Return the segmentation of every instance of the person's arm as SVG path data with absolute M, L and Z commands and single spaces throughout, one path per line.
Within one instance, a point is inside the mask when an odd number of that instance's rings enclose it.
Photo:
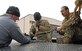
M 42 33 L 46 33 L 50 31 L 50 25 L 48 21 L 46 20 L 42 20 L 42 25 L 39 26 L 39 29 L 43 32 Z M 38 32 L 40 33 L 42 32 L 40 32 Z
M 73 13 L 71 13 L 69 20 L 68 19 L 65 23 L 64 22 L 62 26 L 67 27 L 72 26 L 78 24 L 78 23 L 81 19 L 79 14 L 78 16 L 78 12 L 76 13 L 77 15 L 73 16 Z
M 61 27 L 57 27 L 56 30 L 56 32 L 60 34 L 60 35 L 64 35 L 64 32 L 63 32 Z
M 35 24 L 32 24 L 32 25 L 29 32 L 30 36 L 32 36 L 31 38 L 32 40 L 35 35 L 36 31 Z
M 24 36 L 21 32 L 20 28 L 15 24 L 14 24 L 12 28 L 11 26 L 11 32 L 10 30 L 11 35 L 10 33 L 11 38 L 17 41 L 22 44 L 29 43 L 31 40 L 30 36 Z

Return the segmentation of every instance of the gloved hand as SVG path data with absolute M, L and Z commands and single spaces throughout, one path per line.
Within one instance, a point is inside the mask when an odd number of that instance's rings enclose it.
M 28 34 L 24 33 L 25 36 L 30 36 Z
M 31 39 L 32 41 L 34 36 L 32 34 L 28 35 L 29 34 L 24 33 L 25 36 L 29 36 Z

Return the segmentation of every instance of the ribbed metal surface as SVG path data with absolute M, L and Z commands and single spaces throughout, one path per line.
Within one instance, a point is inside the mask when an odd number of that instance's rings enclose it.
M 0 48 L 0 51 L 82 51 L 82 45 L 78 44 L 63 44 L 51 43 L 45 42 L 47 43 L 43 42 L 35 42 L 37 41 L 33 42 L 29 44 L 23 45 L 18 44 L 20 43 L 15 42 L 10 45 L 10 47 Z

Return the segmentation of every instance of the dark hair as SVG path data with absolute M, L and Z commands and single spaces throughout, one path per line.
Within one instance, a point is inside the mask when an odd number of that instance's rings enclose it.
M 66 9 L 64 10 L 68 10 L 70 9 L 66 6 L 63 6 L 61 7 Z
M 34 14 L 34 18 L 35 22 L 36 20 L 40 20 L 41 18 L 41 14 L 39 12 L 35 12 Z
M 19 7 L 11 6 L 7 9 L 6 13 L 18 16 L 19 18 L 20 16 L 20 12 L 18 8 Z

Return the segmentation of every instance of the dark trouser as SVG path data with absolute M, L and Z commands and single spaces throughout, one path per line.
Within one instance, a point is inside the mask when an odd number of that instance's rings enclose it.
M 82 40 L 77 40 L 79 41 L 73 41 L 70 43 L 75 44 L 82 44 Z
M 78 36 L 77 35 L 73 37 L 71 42 L 72 44 L 82 44 L 82 37 L 81 36 Z M 77 37 L 76 36 L 77 36 Z

